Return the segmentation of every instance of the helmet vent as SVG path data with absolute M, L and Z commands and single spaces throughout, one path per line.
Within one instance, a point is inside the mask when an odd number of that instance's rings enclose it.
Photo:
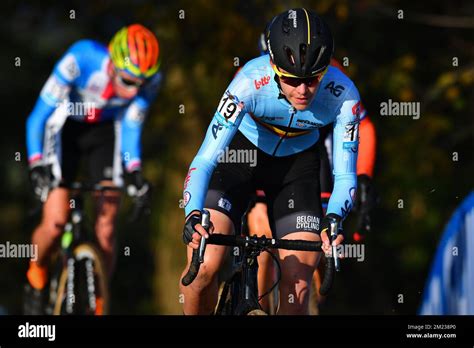
M 316 58 L 314 62 L 313 66 L 316 66 L 318 64 L 320 59 L 323 52 L 320 51 L 323 49 L 320 45 L 315 51 L 315 54 L 314 55 Z
M 292 50 L 287 46 L 285 46 L 284 49 L 287 56 L 288 61 L 292 64 L 291 65 L 295 66 L 295 59 Z
M 301 44 L 300 47 L 300 62 L 301 66 L 304 66 L 305 64 L 307 49 L 307 45 L 305 44 Z

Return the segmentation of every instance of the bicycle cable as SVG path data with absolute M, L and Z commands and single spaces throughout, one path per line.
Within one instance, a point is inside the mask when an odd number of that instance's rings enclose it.
M 274 283 L 270 289 L 260 296 L 258 297 L 258 301 L 259 301 L 264 297 L 270 294 L 279 283 L 281 279 L 281 267 L 278 258 L 267 248 L 266 248 L 262 251 L 268 252 L 275 262 L 277 266 L 277 274 L 278 274 L 276 282 Z

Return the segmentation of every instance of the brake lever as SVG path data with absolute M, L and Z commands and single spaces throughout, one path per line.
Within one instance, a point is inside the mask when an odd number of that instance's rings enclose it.
M 340 272 L 340 261 L 337 254 L 337 247 L 336 245 L 332 245 L 332 243 L 337 237 L 337 233 L 338 225 L 336 221 L 331 221 L 330 224 L 330 230 L 332 254 L 334 261 L 336 271 Z
M 204 209 L 201 214 L 201 224 L 204 229 L 208 232 L 210 224 L 210 214 L 208 210 Z M 198 252 L 198 259 L 200 263 L 204 263 L 204 255 L 206 247 L 207 242 L 206 237 L 205 239 L 202 235 Z

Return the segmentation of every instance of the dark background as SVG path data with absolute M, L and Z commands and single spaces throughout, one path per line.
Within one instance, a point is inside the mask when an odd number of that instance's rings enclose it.
M 144 172 L 156 187 L 152 215 L 132 225 L 125 220 L 131 203 L 125 198 L 118 228 L 118 260 L 116 273 L 112 281 L 113 301 L 112 312 L 122 314 L 180 314 L 182 309 L 179 300 L 178 281 L 185 262 L 185 248 L 181 240 L 184 213 L 179 207 L 183 182 L 189 164 L 199 147 L 219 99 L 235 72 L 234 58 L 238 57 L 241 65 L 258 54 L 257 43 L 258 35 L 273 16 L 291 7 L 306 7 L 323 15 L 332 28 L 336 45 L 336 58 L 349 57 L 348 75 L 355 81 L 369 114 L 377 129 L 378 146 L 375 179 L 380 199 L 374 215 L 374 227 L 365 244 L 366 262 L 346 261 L 322 312 L 334 314 L 402 314 L 415 313 L 419 305 L 426 277 L 438 240 L 451 213 L 473 187 L 473 152 L 474 4 L 470 1 L 418 2 L 412 1 L 344 1 L 328 0 L 306 1 L 96 1 L 0 2 L 1 69 L 0 96 L 2 108 L 0 147 L 0 243 L 29 243 L 32 230 L 38 219 L 29 217 L 33 202 L 28 184 L 25 139 L 25 121 L 56 61 L 72 43 L 83 38 L 92 38 L 107 43 L 115 32 L 124 25 L 139 22 L 153 30 L 159 39 L 165 79 L 159 95 L 149 114 L 143 136 Z M 21 310 L 21 297 L 27 263 L 25 259 L 0 259 L 0 312 L 18 314 Z M 417 121 L 407 116 L 380 116 L 380 104 L 389 100 L 421 102 L 421 117 Z M 404 209 L 398 209 L 398 199 L 403 199 Z M 453 66 L 453 57 L 458 57 L 459 66 Z M 180 104 L 185 106 L 185 114 L 179 113 Z M 123 255 L 126 247 L 130 247 L 130 256 Z M 21 58 L 21 66 L 15 66 L 16 57 Z M 458 161 L 453 161 L 453 152 L 458 153 Z M 21 154 L 21 161 L 14 161 L 17 153 Z M 403 19 L 398 18 L 399 10 L 403 10 Z M 179 18 L 180 10 L 184 11 L 184 19 Z

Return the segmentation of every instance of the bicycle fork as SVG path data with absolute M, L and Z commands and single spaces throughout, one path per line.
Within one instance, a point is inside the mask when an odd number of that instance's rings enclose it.
M 73 250 L 75 246 L 81 238 L 81 232 L 82 214 L 76 205 L 71 212 L 71 221 L 66 224 L 63 235 L 61 239 L 61 246 L 64 252 L 65 259 L 65 263 L 67 266 L 67 270 L 66 293 L 65 292 L 66 301 L 65 310 L 67 314 L 73 314 L 74 312 L 76 300 L 75 277 L 76 269 L 76 260 L 73 254 Z M 75 204 L 81 204 L 81 202 L 75 202 Z
M 252 252 L 244 255 L 243 260 L 242 275 L 240 288 L 241 290 L 239 305 L 236 309 L 236 315 L 245 315 L 250 311 L 256 309 L 260 309 L 260 306 L 258 302 L 258 286 L 257 282 L 258 268 L 257 256 Z

